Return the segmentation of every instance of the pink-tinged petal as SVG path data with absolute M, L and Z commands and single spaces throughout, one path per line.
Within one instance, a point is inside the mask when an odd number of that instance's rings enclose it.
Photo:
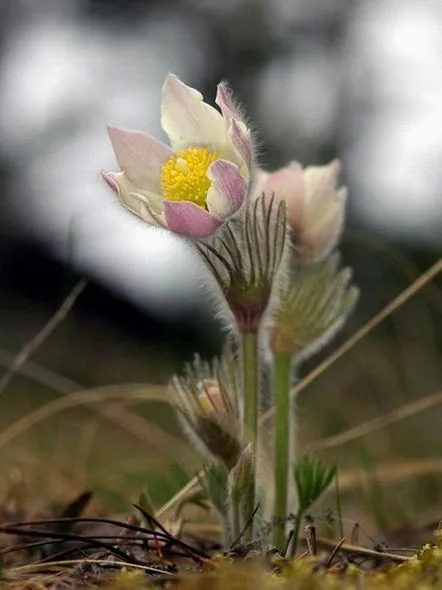
M 119 185 L 117 180 L 115 176 L 120 173 L 107 172 L 103 170 L 100 173 L 103 179 L 114 192 L 118 194 L 119 190 Z
M 229 135 L 236 150 L 242 159 L 246 167 L 249 174 L 252 166 L 252 140 L 250 131 L 243 122 L 236 119 L 232 119 L 229 128 Z
M 161 110 L 161 117 L 162 127 L 169 137 L 173 149 L 177 151 L 191 145 L 196 146 L 205 146 L 217 151 L 223 150 L 226 142 L 226 131 L 221 113 L 203 101 L 203 97 L 201 93 L 183 83 L 174 74 L 169 74 L 164 82 Z
M 108 126 L 108 131 L 118 163 L 121 169 L 132 183 L 140 189 L 144 189 L 148 191 L 159 192 L 160 188 L 160 180 L 161 170 L 166 161 L 173 155 L 172 150 L 167 146 L 149 135 L 139 131 L 126 130 L 111 126 Z
M 227 123 L 228 133 L 236 151 L 242 159 L 249 172 L 252 164 L 252 142 L 251 133 L 245 124 L 242 116 L 239 110 L 236 106 L 226 84 L 221 82 L 217 87 L 217 93 L 215 101 L 220 108 L 223 116 Z
M 130 182 L 124 172 L 108 172 L 102 171 L 101 173 L 102 177 L 110 188 L 116 193 L 120 201 L 124 201 L 125 197 L 129 192 L 133 192 L 136 188 L 134 184 Z
M 239 120 L 242 120 L 242 116 L 239 110 L 235 104 L 226 82 L 220 82 L 217 87 L 217 90 L 215 102 L 220 108 L 224 118 L 229 119 L 233 117 Z
M 261 191 L 270 196 L 273 194 L 277 197 L 285 200 L 287 211 L 287 219 L 291 226 L 296 230 L 300 225 L 303 215 L 303 174 L 301 165 L 296 162 L 292 162 L 287 166 L 275 172 L 269 174 L 261 186 Z
M 236 165 L 225 160 L 217 160 L 209 166 L 207 174 L 212 183 L 207 195 L 207 204 L 209 211 L 219 217 L 224 218 L 230 215 L 239 209 L 246 198 L 248 187 L 246 180 L 244 179 Z
M 222 219 L 219 218 L 193 203 L 185 201 L 168 201 L 164 200 L 164 209 L 167 225 L 171 231 L 183 236 L 196 239 L 210 237 L 222 224 Z

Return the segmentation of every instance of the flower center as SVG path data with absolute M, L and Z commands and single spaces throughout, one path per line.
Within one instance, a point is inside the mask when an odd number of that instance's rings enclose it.
M 169 159 L 163 167 L 161 174 L 161 185 L 163 197 L 167 200 L 178 201 L 190 201 L 204 208 L 206 207 L 206 201 L 207 193 L 211 185 L 211 181 L 207 176 L 207 171 L 210 165 L 218 158 L 218 154 L 203 147 L 190 147 L 180 151 Z

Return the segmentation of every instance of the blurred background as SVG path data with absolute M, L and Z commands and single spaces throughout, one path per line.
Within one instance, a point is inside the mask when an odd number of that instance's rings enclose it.
M 0 165 L 2 220 L 0 228 L 0 363 L 6 372 L 14 355 L 41 329 L 82 275 L 90 282 L 71 312 L 0 395 L 0 426 L 4 431 L 29 412 L 71 391 L 130 383 L 162 384 L 198 351 L 207 358 L 219 351 L 221 334 L 204 291 L 195 257 L 179 240 L 158 229 L 146 227 L 116 205 L 114 197 L 100 180 L 99 170 L 116 168 L 105 124 L 144 130 L 164 140 L 159 119 L 162 82 L 169 71 L 203 92 L 207 101 L 213 103 L 217 81 L 227 78 L 259 136 L 261 166 L 273 169 L 295 159 L 306 165 L 326 163 L 338 156 L 343 162 L 342 180 L 349 188 L 349 211 L 342 251 L 362 291 L 361 302 L 340 340 L 303 369 L 307 372 L 417 278 L 442 255 L 442 5 L 436 0 L 137 0 L 0 0 Z M 154 429 L 148 442 L 142 427 L 153 419 L 175 437 L 178 432 L 164 404 L 129 406 L 120 401 L 106 417 L 87 407 L 70 409 L 23 429 L 2 445 L 0 485 L 5 494 L 17 480 L 34 490 L 44 488 L 54 497 L 90 487 L 104 504 L 122 506 L 165 462 L 165 446 Z M 302 393 L 298 401 L 300 448 L 442 389 L 442 280 L 438 277 L 359 343 Z M 365 472 L 348 486 L 347 517 L 369 519 L 373 531 L 441 515 L 434 507 L 442 500 L 441 407 L 437 407 L 322 453 L 331 460 L 338 459 L 346 474 Z M 182 474 L 153 494 L 159 503 L 181 483 Z

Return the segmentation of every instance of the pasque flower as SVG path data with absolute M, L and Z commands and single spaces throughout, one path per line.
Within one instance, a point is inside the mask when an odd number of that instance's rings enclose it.
M 174 74 L 168 74 L 163 86 L 161 112 L 161 124 L 170 141 L 170 147 L 145 133 L 109 126 L 108 131 L 120 169 L 118 172 L 104 172 L 103 177 L 116 193 L 121 203 L 128 209 L 149 223 L 166 227 L 178 234 L 193 238 L 204 238 L 215 232 L 222 224 L 224 219 L 239 209 L 247 195 L 252 161 L 252 147 L 251 134 L 237 110 L 225 84 L 221 83 L 217 86 L 216 102 L 221 112 L 205 103 L 200 92 L 184 84 Z
M 185 376 L 174 376 L 170 382 L 169 393 L 169 399 L 188 438 L 202 453 L 221 462 L 229 469 L 235 465 L 242 451 L 241 402 L 234 360 L 230 350 L 226 349 L 222 358 L 214 360 L 212 364 L 204 362 L 197 356 L 192 364 L 186 365 Z
M 337 159 L 325 166 L 313 166 L 303 169 L 299 163 L 293 162 L 287 166 L 271 173 L 260 171 L 258 175 L 257 194 L 264 192 L 269 198 L 274 195 L 285 200 L 287 209 L 287 221 L 294 231 L 294 237 L 299 255 L 304 259 L 310 261 L 316 261 L 324 259 L 337 243 L 343 227 L 347 192 L 345 187 L 337 187 L 337 180 L 340 170 L 340 163 Z

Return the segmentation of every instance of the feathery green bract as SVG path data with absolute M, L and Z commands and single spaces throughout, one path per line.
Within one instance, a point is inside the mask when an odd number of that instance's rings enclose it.
M 279 306 L 274 315 L 271 338 L 273 350 L 291 350 L 297 362 L 303 361 L 317 352 L 331 341 L 344 324 L 346 319 L 354 307 L 359 296 L 359 290 L 351 284 L 352 272 L 350 268 L 339 269 L 340 259 L 339 253 L 335 252 L 324 261 L 308 265 L 301 265 L 294 273 L 290 281 L 292 285 L 287 287 L 281 295 Z
M 197 244 L 198 249 L 216 281 L 235 319 L 239 331 L 243 333 L 254 332 L 258 330 L 264 313 L 268 305 L 283 255 L 286 236 L 286 221 L 285 202 L 273 197 L 268 199 L 266 195 L 262 195 L 252 202 L 248 203 L 242 215 L 232 217 L 226 222 L 212 241 L 205 241 Z

